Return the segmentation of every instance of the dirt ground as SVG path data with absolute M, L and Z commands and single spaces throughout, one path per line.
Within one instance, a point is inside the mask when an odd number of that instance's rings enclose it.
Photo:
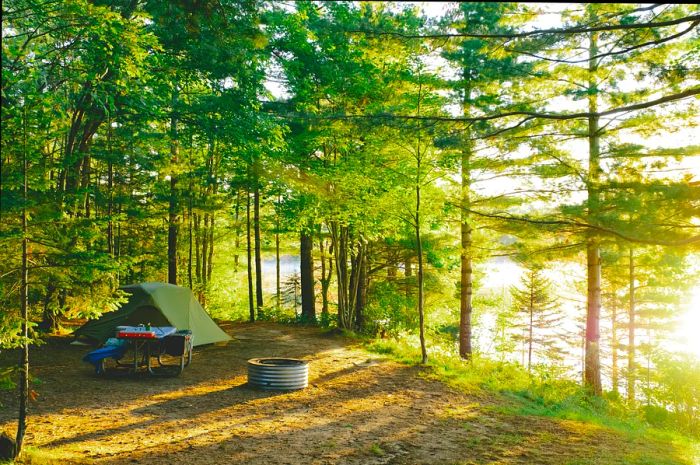
M 509 415 L 498 408 L 501 399 L 468 395 L 421 376 L 421 368 L 404 366 L 365 352 L 354 342 L 310 328 L 291 327 L 265 323 L 222 325 L 235 339 L 227 345 L 195 348 L 193 362 L 180 377 L 103 379 L 94 375 L 91 366 L 80 361 L 89 348 L 69 345 L 69 338 L 55 338 L 33 352 L 33 373 L 41 382 L 33 387 L 40 396 L 32 403 L 26 441 L 43 463 L 78 464 L 290 464 L 355 464 L 359 465 L 408 464 L 512 465 L 519 464 L 583 465 L 588 464 L 692 464 L 669 444 L 628 438 L 598 426 L 571 421 Z M 253 390 L 246 385 L 246 361 L 252 357 L 300 357 L 310 362 L 310 386 L 302 391 L 276 393 Z M 14 434 L 17 407 L 13 392 L 0 392 L 0 429 Z M 14 363 L 15 353 L 0 353 L 0 367 Z

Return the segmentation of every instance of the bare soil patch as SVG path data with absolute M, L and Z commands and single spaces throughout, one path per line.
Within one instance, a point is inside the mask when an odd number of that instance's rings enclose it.
M 80 361 L 89 348 L 68 345 L 70 338 L 55 338 L 32 352 L 33 373 L 41 382 L 34 387 L 39 396 L 31 405 L 27 444 L 40 450 L 44 463 L 79 464 L 290 464 L 351 464 L 355 465 L 408 464 L 512 465 L 519 464 L 569 465 L 646 463 L 691 464 L 670 444 L 629 438 L 602 427 L 578 422 L 498 413 L 501 398 L 465 394 L 421 376 L 421 369 L 397 364 L 366 352 L 353 341 L 309 328 L 256 323 L 221 325 L 236 339 L 226 346 L 196 347 L 192 364 L 178 378 L 142 378 L 104 379 L 95 376 L 90 366 Z M 310 386 L 305 390 L 279 393 L 254 390 L 246 385 L 246 360 L 256 357 L 295 357 L 310 361 Z M 0 429 L 14 434 L 17 405 L 13 392 L 0 392 Z M 0 366 L 15 362 L 14 352 L 0 353 Z

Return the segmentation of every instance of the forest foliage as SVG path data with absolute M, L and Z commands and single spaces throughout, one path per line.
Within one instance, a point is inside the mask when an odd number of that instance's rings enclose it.
M 2 127 L 0 204 L 0 347 L 11 348 L 33 343 L 72 320 L 98 317 L 124 302 L 119 286 L 146 281 L 163 281 L 190 287 L 210 314 L 224 319 L 277 319 L 317 324 L 415 343 L 422 362 L 447 355 L 457 364 L 471 363 L 475 373 L 524 364 L 519 379 L 561 383 L 560 394 L 582 384 L 584 393 L 611 398 L 658 424 L 700 434 L 700 361 L 672 345 L 675 324 L 698 292 L 700 205 L 697 138 L 700 59 L 700 16 L 695 5 L 567 4 L 550 11 L 540 4 L 496 3 L 454 3 L 438 17 L 425 15 L 412 3 L 342 2 L 51 0 L 8 0 L 2 6 Z M 280 275 L 280 255 L 299 256 L 298 274 Z M 274 292 L 263 286 L 265 258 L 276 257 Z

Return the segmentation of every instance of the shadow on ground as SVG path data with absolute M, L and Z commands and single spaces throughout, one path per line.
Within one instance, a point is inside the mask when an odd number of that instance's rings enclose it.
M 51 452 L 61 463 L 126 464 L 316 464 L 403 464 L 524 465 L 647 464 L 690 465 L 671 445 L 630 439 L 600 427 L 577 422 L 503 414 L 490 407 L 500 399 L 468 396 L 421 376 L 421 368 L 404 366 L 369 355 L 347 339 L 325 335 L 315 328 L 288 327 L 266 323 L 227 325 L 225 329 L 238 338 L 228 345 L 198 348 L 191 366 L 178 378 L 104 380 L 93 376 L 89 366 L 79 361 L 86 350 L 64 345 L 66 341 L 55 341 L 34 351 L 35 369 L 43 383 L 38 386 L 40 400 L 32 405 L 27 443 Z M 267 392 L 250 389 L 246 383 L 246 359 L 277 356 L 304 358 L 310 362 L 310 387 L 292 392 Z M 0 412 L 0 429 L 11 430 L 13 406 Z M 2 402 L 13 403 L 4 392 Z M 655 456 L 655 462 L 644 461 Z

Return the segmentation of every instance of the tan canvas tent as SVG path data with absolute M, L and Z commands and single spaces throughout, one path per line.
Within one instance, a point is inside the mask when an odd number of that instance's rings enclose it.
M 190 329 L 193 335 L 193 342 L 195 346 L 226 341 L 231 339 L 206 313 L 190 290 L 186 288 L 164 283 L 153 282 L 127 286 L 120 288 L 130 295 L 129 300 L 117 310 L 103 314 L 100 318 L 90 321 L 75 331 L 76 338 L 83 336 L 94 342 L 101 343 L 114 336 L 116 327 L 122 325 L 136 325 L 149 323 L 154 326 L 174 326 L 179 330 Z

